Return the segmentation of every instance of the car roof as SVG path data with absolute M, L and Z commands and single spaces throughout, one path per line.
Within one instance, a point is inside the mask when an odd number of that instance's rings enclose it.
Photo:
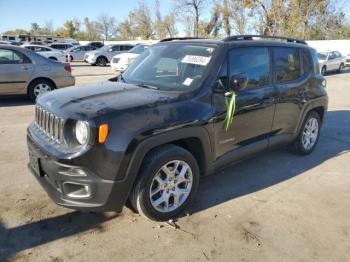
M 265 36 L 246 36 L 249 37 L 261 37 L 263 40 L 245 39 L 246 38 L 238 39 L 234 39 L 241 36 L 234 36 L 229 38 L 221 39 L 215 39 L 185 38 L 181 38 L 167 39 L 163 40 L 158 43 L 181 43 L 204 44 L 224 45 L 235 46 L 263 46 L 286 47 L 310 48 L 305 41 L 301 40 L 283 37 Z M 274 38 L 276 40 L 270 40 Z
M 49 48 L 50 50 L 50 47 L 48 46 L 41 45 L 27 44 L 23 44 L 22 47 L 28 46 L 35 47 L 40 47 Z

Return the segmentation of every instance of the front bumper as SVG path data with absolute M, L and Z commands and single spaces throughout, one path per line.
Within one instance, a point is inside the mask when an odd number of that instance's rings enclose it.
M 116 181 L 103 179 L 86 168 L 68 163 L 62 163 L 58 160 L 53 158 L 34 142 L 28 134 L 27 141 L 30 161 L 28 167 L 31 172 L 45 190 L 49 196 L 56 204 L 73 209 L 91 211 L 112 211 L 121 212 L 129 192 L 125 189 L 129 186 L 126 186 L 127 181 Z
M 111 63 L 111 69 L 115 71 L 119 71 L 121 72 L 125 71 L 128 66 L 128 64 L 120 63 Z
M 84 60 L 88 63 L 91 64 L 95 64 L 96 62 L 97 57 L 93 56 L 89 56 Z

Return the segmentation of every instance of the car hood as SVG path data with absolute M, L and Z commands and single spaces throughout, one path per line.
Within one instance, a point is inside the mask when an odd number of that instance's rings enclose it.
M 114 58 L 121 58 L 119 59 L 124 58 L 135 58 L 139 56 L 139 54 L 134 53 L 130 53 L 129 52 L 120 54 L 114 56 Z
M 106 116 L 111 113 L 119 113 L 131 109 L 133 110 L 145 108 L 151 108 L 160 104 L 161 103 L 166 103 L 179 97 L 179 93 L 162 91 L 144 88 L 131 84 L 127 84 L 118 82 L 107 81 L 102 83 L 91 85 L 76 87 L 70 87 L 57 90 L 48 93 L 39 98 L 37 102 L 39 105 L 56 115 L 66 118 L 88 120 L 100 117 Z

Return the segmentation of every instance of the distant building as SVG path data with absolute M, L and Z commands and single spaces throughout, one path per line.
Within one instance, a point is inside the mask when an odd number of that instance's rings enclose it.
M 59 36 L 47 35 L 27 35 L 21 34 L 23 35 L 14 35 L 16 36 L 10 35 L 0 35 L 0 40 L 3 41 L 9 41 L 26 42 L 30 42 L 34 41 L 39 42 L 44 42 L 42 43 L 47 44 L 56 43 L 65 42 L 65 41 L 64 37 Z

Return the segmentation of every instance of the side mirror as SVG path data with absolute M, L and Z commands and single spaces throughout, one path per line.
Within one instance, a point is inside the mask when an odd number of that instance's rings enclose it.
M 248 76 L 244 73 L 240 74 L 230 76 L 229 83 L 229 88 L 236 92 L 243 90 L 247 87 L 248 81 Z

